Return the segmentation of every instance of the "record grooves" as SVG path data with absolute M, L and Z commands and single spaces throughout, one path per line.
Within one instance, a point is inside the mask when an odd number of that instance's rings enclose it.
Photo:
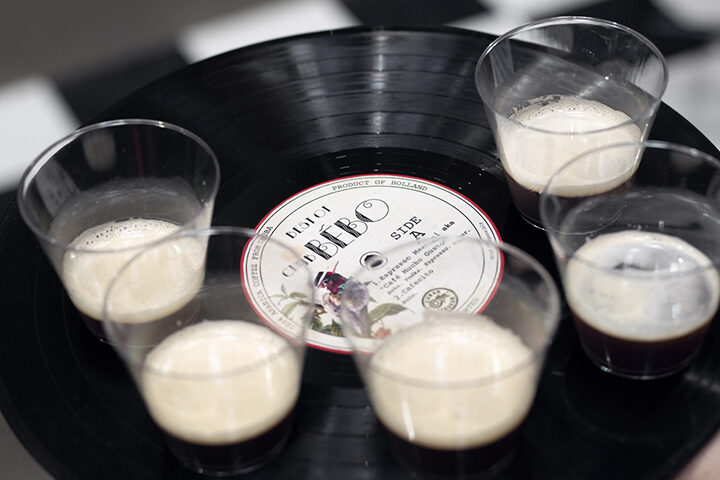
M 282 39 L 233 51 L 177 71 L 135 92 L 96 119 L 139 117 L 159 119 L 183 126 L 204 138 L 219 156 L 222 174 L 213 223 L 254 226 L 281 202 L 306 189 L 338 178 L 374 174 L 394 174 L 432 181 L 466 197 L 488 213 L 504 241 L 522 247 L 556 274 L 545 235 L 524 223 L 512 207 L 488 124 L 472 79 L 476 60 L 492 36 L 453 28 L 405 29 L 355 28 Z M 165 451 L 161 435 L 146 412 L 132 382 L 111 349 L 97 342 L 87 331 L 67 299 L 56 276 L 12 204 L 0 224 L 0 257 L 5 269 L 0 284 L 5 333 L 0 336 L 0 407 L 17 435 L 43 466 L 59 479 L 163 479 L 206 478 L 189 473 Z M 521 448 L 503 479 L 668 479 L 701 448 L 720 425 L 720 327 L 712 326 L 698 360 L 683 374 L 659 383 L 630 384 L 601 374 L 583 357 L 571 325 L 564 322 L 552 347 L 536 401 L 521 436 Z M 254 479 L 296 478 L 397 479 L 408 478 L 392 459 L 350 357 L 309 348 L 305 374 L 293 432 L 285 452 L 272 464 L 243 478 Z M 688 122 L 663 104 L 651 136 L 688 145 L 718 156 L 719 152 Z

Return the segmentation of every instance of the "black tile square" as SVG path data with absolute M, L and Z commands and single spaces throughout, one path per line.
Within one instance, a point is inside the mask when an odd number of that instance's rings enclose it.
M 70 75 L 55 79 L 59 89 L 81 124 L 87 123 L 105 109 L 125 96 L 155 79 L 187 65 L 187 63 L 174 46 L 164 46 L 142 52 L 130 58 L 122 59 L 106 65 L 98 65 L 89 71 L 85 69 L 82 74 Z
M 342 0 L 343 4 L 353 13 L 360 22 L 366 25 L 408 26 L 413 25 L 438 25 L 487 11 L 486 7 L 476 0 Z
M 16 196 L 16 190 L 10 191 L 4 191 L 0 192 L 0 220 L 5 216 L 6 211 L 15 198 Z
M 666 56 L 699 47 L 708 43 L 714 37 L 710 33 L 697 30 L 689 30 L 682 27 L 654 5 L 651 0 L 607 0 L 572 10 L 548 13 L 546 17 L 558 15 L 576 15 L 596 17 L 617 22 L 631 28 L 648 37 L 661 51 Z

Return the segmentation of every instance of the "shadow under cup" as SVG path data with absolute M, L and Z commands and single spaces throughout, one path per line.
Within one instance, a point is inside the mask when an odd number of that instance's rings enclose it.
M 159 121 L 139 119 L 122 119 L 95 124 L 77 130 L 50 147 L 29 166 L 20 182 L 17 199 L 22 218 L 35 235 L 84 321 L 94 335 L 104 341 L 101 325 L 103 296 L 113 275 L 144 246 L 183 229 L 209 227 L 211 220 L 213 207 L 219 184 L 219 166 L 214 154 L 204 141 L 183 128 Z
M 687 366 L 696 355 L 720 302 L 720 277 L 717 270 L 720 259 L 720 162 L 702 152 L 678 145 L 653 141 L 640 144 L 636 143 L 612 145 L 591 151 L 570 162 L 553 176 L 541 196 L 541 216 L 554 252 L 581 345 L 590 360 L 605 371 L 628 378 L 651 379 L 673 374 Z M 634 166 L 630 175 L 617 176 L 616 162 L 624 157 Z M 578 183 L 593 187 L 588 190 L 575 188 Z
M 345 285 L 340 299 L 343 333 L 353 347 L 353 355 L 369 394 L 374 411 L 387 432 L 391 447 L 398 462 L 415 475 L 424 478 L 476 478 L 497 472 L 507 467 L 515 451 L 519 430 L 533 402 L 543 361 L 559 319 L 559 294 L 547 272 L 535 260 L 513 247 L 465 237 L 440 237 L 427 241 L 409 243 L 381 254 L 381 260 L 353 274 Z M 403 271 L 414 280 L 389 282 L 395 286 L 416 291 L 398 304 L 386 278 L 394 277 L 398 265 L 413 265 L 413 271 Z M 413 262 L 414 255 L 424 258 L 425 262 Z
M 281 452 L 291 431 L 295 407 L 300 387 L 306 331 L 311 317 L 313 288 L 309 271 L 299 268 L 283 283 L 297 299 L 305 299 L 306 304 L 299 304 L 277 324 L 261 315 L 249 292 L 262 273 L 253 268 L 254 259 L 267 255 L 271 263 L 292 264 L 298 260 L 290 249 L 248 230 L 227 227 L 183 232 L 148 247 L 121 269 L 109 287 L 104 306 L 104 326 L 107 337 L 125 362 L 154 421 L 164 432 L 168 448 L 183 466 L 196 472 L 219 476 L 245 473 L 258 469 L 272 460 Z M 277 274 L 272 264 L 264 266 Z
M 495 39 L 480 56 L 475 73 L 476 86 L 485 108 L 515 207 L 527 221 L 537 227 L 542 227 L 538 206 L 540 193 L 552 174 L 564 164 L 583 152 L 609 143 L 644 141 L 653 122 L 667 83 L 667 70 L 665 60 L 661 53 L 647 38 L 628 28 L 610 21 L 586 17 L 556 17 L 532 22 L 510 31 Z

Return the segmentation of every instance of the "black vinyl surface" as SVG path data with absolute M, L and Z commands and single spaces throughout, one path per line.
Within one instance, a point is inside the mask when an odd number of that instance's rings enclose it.
M 359 28 L 284 39 L 237 50 L 179 70 L 131 94 L 95 120 L 126 117 L 155 118 L 180 125 L 202 136 L 217 153 L 223 173 L 213 223 L 254 226 L 283 199 L 319 182 L 362 173 L 397 173 L 429 179 L 458 191 L 480 206 L 494 221 L 504 241 L 521 247 L 556 273 L 545 234 L 523 222 L 512 207 L 485 115 L 473 82 L 475 62 L 492 36 L 451 28 L 377 29 Z M 183 469 L 165 450 L 161 435 L 148 415 L 127 373 L 111 348 L 98 342 L 86 329 L 32 235 L 23 224 L 13 202 L 0 223 L 0 304 L 4 326 L 0 339 L 0 407 L 19 438 L 44 467 L 58 479 L 177 479 L 202 478 Z M 709 439 L 720 423 L 720 325 L 712 325 L 700 355 L 687 371 L 664 380 L 639 383 L 608 376 L 589 364 L 580 350 L 567 314 L 551 349 L 535 404 L 523 429 L 519 451 L 509 469 L 499 479 L 670 479 Z M 308 348 L 305 377 L 293 433 L 283 455 L 246 479 L 406 479 L 392 458 L 350 357 Z M 692 125 L 663 104 L 650 137 L 690 145 L 715 155 L 720 154 Z

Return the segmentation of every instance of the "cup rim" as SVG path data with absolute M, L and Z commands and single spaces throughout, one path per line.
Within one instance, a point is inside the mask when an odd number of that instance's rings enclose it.
M 514 28 L 502 34 L 492 41 L 484 50 L 476 63 L 475 74 L 476 89 L 484 105 L 497 115 L 517 126 L 545 134 L 564 136 L 594 134 L 606 132 L 629 125 L 634 124 L 646 117 L 650 118 L 648 112 L 656 111 L 662 101 L 662 97 L 667 87 L 669 76 L 667 60 L 657 46 L 644 35 L 631 28 L 617 22 L 588 16 L 556 16 L 532 21 Z M 498 111 L 494 105 L 487 101 L 478 84 L 479 71 L 485 60 L 497 46 L 520 33 L 537 29 L 539 27 L 558 25 L 566 25 L 572 23 L 594 25 L 618 29 L 634 37 L 647 45 L 659 60 L 662 68 L 663 78 L 657 95 L 650 95 L 654 99 L 645 110 L 623 122 L 613 126 L 595 130 L 568 132 L 560 132 L 538 128 L 521 123 Z
M 108 286 L 104 295 L 102 311 L 102 328 L 111 344 L 125 362 L 130 365 L 143 371 L 163 376 L 168 378 L 189 379 L 223 378 L 241 374 L 255 369 L 270 362 L 284 354 L 289 349 L 305 348 L 308 322 L 304 322 L 301 331 L 296 338 L 274 328 L 272 323 L 267 321 L 262 317 L 264 324 L 259 324 L 264 326 L 285 340 L 285 345 L 272 355 L 256 362 L 229 370 L 220 374 L 194 374 L 166 372 L 148 367 L 144 359 L 137 361 L 128 353 L 134 351 L 147 349 L 151 351 L 160 344 L 131 346 L 113 342 L 112 335 L 108 335 L 107 325 L 112 322 L 107 318 L 108 299 L 118 279 L 129 267 L 131 263 L 150 249 L 158 248 L 161 243 L 173 241 L 184 238 L 209 238 L 215 236 L 226 236 L 245 237 L 248 241 L 258 238 L 266 242 L 271 242 L 290 252 L 295 253 L 289 246 L 264 234 L 245 227 L 223 226 L 208 227 L 179 231 L 142 248 L 140 252 L 129 259 L 113 277 Z M 311 275 L 307 269 L 308 290 L 314 292 Z M 188 328 L 203 322 L 197 322 L 182 328 Z M 246 321 L 238 320 L 227 319 L 231 321 Z
M 431 381 L 414 378 L 388 371 L 373 365 L 372 361 L 368 361 L 366 368 L 374 373 L 404 384 L 429 389 L 433 388 L 454 389 L 466 389 L 488 384 L 507 378 L 535 364 L 541 365 L 545 354 L 552 344 L 561 319 L 561 304 L 559 288 L 547 270 L 538 260 L 519 248 L 502 241 L 497 242 L 479 238 L 467 238 L 463 239 L 495 248 L 504 255 L 510 254 L 526 263 L 541 277 L 542 281 L 548 288 L 549 300 L 547 310 L 542 317 L 550 320 L 551 324 L 544 342 L 535 348 L 528 347 L 531 353 L 526 359 L 496 373 L 481 375 L 471 379 L 459 381 Z M 370 352 L 357 351 L 352 339 L 346 336 L 353 349 L 353 355 L 368 355 L 368 360 L 377 350 Z M 433 239 L 435 241 L 451 238 L 464 238 L 455 236 L 441 236 Z M 478 311 L 477 316 L 482 317 L 482 313 Z
M 555 224 L 550 224 L 549 220 L 550 198 L 556 196 L 548 191 L 553 187 L 553 181 L 561 175 L 567 169 L 593 155 L 600 152 L 612 149 L 634 147 L 642 150 L 643 154 L 638 162 L 642 162 L 645 151 L 649 149 L 677 152 L 695 158 L 699 158 L 714 165 L 720 172 L 720 159 L 696 148 L 691 147 L 671 142 L 654 140 L 639 142 L 624 142 L 609 144 L 586 151 L 567 162 L 554 172 L 540 194 L 539 203 L 539 210 L 542 223 L 549 237 L 556 241 L 558 236 L 563 235 Z M 696 275 L 709 270 L 716 269 L 720 266 L 711 261 L 708 265 L 695 267 L 681 272 L 654 272 L 654 278 L 673 277 L 687 277 Z M 583 257 L 573 256 L 573 259 L 591 268 L 615 275 L 622 276 L 619 273 L 615 274 L 612 268 L 600 265 L 596 262 L 587 259 Z M 576 235 L 585 235 L 585 233 L 579 233 Z
M 133 125 L 152 126 L 172 130 L 185 136 L 198 144 L 202 150 L 207 153 L 215 173 L 210 192 L 209 200 L 205 205 L 212 203 L 218 192 L 220 181 L 220 167 L 216 155 L 209 145 L 200 137 L 191 131 L 177 125 L 165 121 L 140 118 L 123 118 L 95 123 L 77 129 L 56 141 L 40 153 L 25 170 L 19 182 L 16 197 L 19 212 L 24 222 L 39 239 L 53 247 L 58 247 L 67 252 L 80 252 L 90 254 L 100 254 L 120 252 L 137 249 L 139 246 L 134 246 L 117 249 L 91 249 L 72 247 L 70 242 L 59 241 L 37 226 L 28 213 L 24 199 L 31 181 L 49 160 L 61 150 L 78 138 L 90 132 L 110 127 Z M 179 226 L 182 230 L 185 226 L 193 223 L 205 213 L 201 210 L 196 216 Z M 140 246 L 141 247 L 148 246 L 158 241 L 156 240 Z M 167 235 L 157 240 L 162 241 Z

